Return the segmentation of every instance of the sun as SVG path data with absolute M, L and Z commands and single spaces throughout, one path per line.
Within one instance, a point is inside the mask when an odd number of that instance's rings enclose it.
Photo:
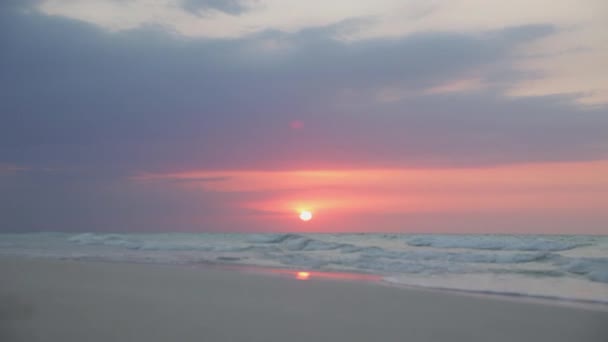
M 309 221 L 311 220 L 313 216 L 311 211 L 305 210 L 304 210 L 300 212 L 299 217 L 302 221 Z

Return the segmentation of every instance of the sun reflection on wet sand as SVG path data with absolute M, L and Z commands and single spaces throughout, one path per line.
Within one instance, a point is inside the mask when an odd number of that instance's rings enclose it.
M 275 275 L 300 280 L 323 279 L 328 280 L 357 281 L 380 282 L 383 278 L 378 275 L 357 273 L 335 272 L 287 269 L 275 268 L 259 267 L 243 265 L 215 265 L 214 267 L 244 272 L 249 272 L 261 274 Z
M 364 281 L 379 282 L 383 279 L 378 275 L 354 273 L 335 272 L 315 271 L 305 270 L 307 271 L 298 271 L 282 269 L 270 269 L 266 270 L 262 270 L 262 272 L 269 272 L 274 274 L 281 275 L 289 276 L 298 280 L 310 280 L 314 278 L 317 279 L 333 280 L 348 281 Z

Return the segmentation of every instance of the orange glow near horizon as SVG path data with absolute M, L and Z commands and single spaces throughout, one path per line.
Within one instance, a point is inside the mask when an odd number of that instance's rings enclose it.
M 354 222 L 360 218 L 398 214 L 487 215 L 508 214 L 552 217 L 554 215 L 572 215 L 582 217 L 608 217 L 608 161 L 586 162 L 525 164 L 488 167 L 409 169 L 405 168 L 377 169 L 282 171 L 189 171 L 160 174 L 142 174 L 134 178 L 136 182 L 147 184 L 163 184 L 190 192 L 223 193 L 235 198 L 233 206 L 256 214 L 253 219 L 296 229 L 314 230 L 348 220 Z M 307 228 L 292 226 L 294 211 L 304 222 L 313 217 L 310 208 L 324 212 L 323 217 L 308 223 Z

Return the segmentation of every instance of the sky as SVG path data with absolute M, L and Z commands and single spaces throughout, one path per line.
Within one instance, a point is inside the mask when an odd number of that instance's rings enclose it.
M 3 0 L 0 4 L 0 232 L 64 231 L 69 232 L 359 232 L 608 234 L 608 2 L 601 0 L 449 0 L 341 0 L 329 1 L 267 0 Z M 312 211 L 313 219 L 304 223 L 297 218 L 301 210 Z

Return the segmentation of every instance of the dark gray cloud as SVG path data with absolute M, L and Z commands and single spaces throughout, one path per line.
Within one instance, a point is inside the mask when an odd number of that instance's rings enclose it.
M 238 194 L 208 193 L 201 191 L 181 191 L 170 184 L 142 184 L 123 179 L 104 179 L 84 177 L 68 173 L 43 171 L 39 170 L 6 176 L 0 175 L 0 232 L 50 231 L 147 231 L 230 230 L 238 227 L 230 218 L 246 214 L 228 204 L 236 202 Z
M 252 1 L 248 0 L 181 0 L 180 3 L 181 7 L 187 11 L 198 15 L 199 14 L 211 10 L 215 10 L 234 15 L 239 15 L 252 9 Z
M 494 89 L 467 95 L 412 96 L 393 103 L 377 103 L 370 94 L 385 86 L 397 87 L 415 93 L 435 84 L 467 75 L 478 68 L 501 65 L 495 72 L 507 72 L 512 50 L 519 44 L 554 33 L 553 27 L 540 25 L 519 27 L 472 36 L 449 33 L 425 33 L 402 38 L 344 43 L 331 38 L 337 27 L 306 30 L 293 34 L 266 32 L 234 40 L 187 40 L 153 28 L 111 34 L 80 22 L 34 14 L 3 13 L 0 37 L 5 52 L 0 57 L 0 80 L 1 100 L 0 151 L 6 162 L 33 163 L 133 170 L 164 167 L 265 168 L 331 164 L 350 165 L 423 164 L 428 160 L 448 164 L 508 163 L 521 161 L 583 159 L 604 157 L 602 129 L 608 124 L 602 110 L 581 110 L 567 104 L 564 98 L 505 99 Z M 289 130 L 289 121 L 297 119 L 305 123 L 304 130 Z M 339 99 L 343 91 L 353 91 L 356 97 Z M 264 49 L 269 43 L 279 51 Z
M 33 8 L 33 7 L 38 4 L 43 0 L 4 0 L 0 2 L 0 8 L 2 8 L 5 10 L 12 10 L 12 11 L 16 10 L 21 11 L 21 10 Z

